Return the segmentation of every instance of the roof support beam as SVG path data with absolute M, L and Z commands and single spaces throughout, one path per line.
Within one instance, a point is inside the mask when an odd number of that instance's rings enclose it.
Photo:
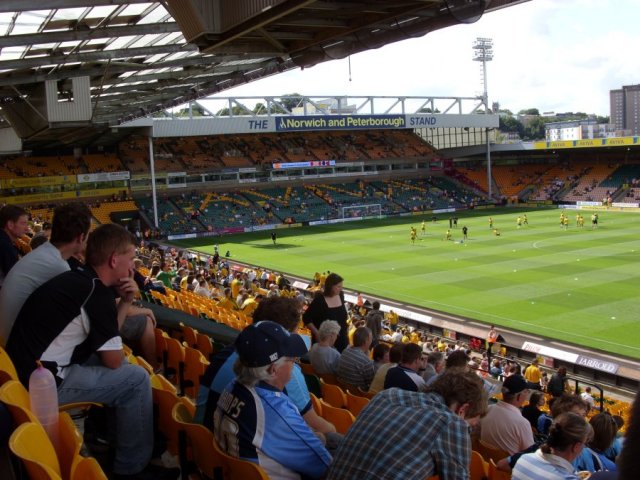
M 171 33 L 180 31 L 179 25 L 175 22 L 160 23 L 112 27 L 87 30 L 78 30 L 46 32 L 30 34 L 24 34 L 0 37 L 0 48 L 7 47 L 19 46 L 71 41 L 80 41 L 104 38 L 112 38 L 136 35 L 155 34 Z
M 5 69 L 14 69 L 31 68 L 43 66 L 70 63 L 94 62 L 101 60 L 107 60 L 124 59 L 136 57 L 145 57 L 160 54 L 168 54 L 189 51 L 197 52 L 197 47 L 190 44 L 168 44 L 165 45 L 146 47 L 111 50 L 106 50 L 95 52 L 88 52 L 68 55 L 28 58 L 17 60 L 12 60 L 0 61 L 0 70 Z M 146 64 L 146 68 L 158 68 L 151 64 Z
M 313 3 L 316 0 L 291 0 L 277 5 L 258 16 L 231 29 L 210 46 L 208 46 L 202 49 L 203 53 L 209 53 L 213 52 L 220 47 L 255 30 L 266 26 Z
M 174 87 L 186 89 L 182 84 L 200 84 L 215 79 L 221 79 L 224 74 L 255 70 L 268 66 L 270 62 L 253 65 L 241 65 L 221 67 L 221 66 L 210 69 L 197 69 L 186 71 L 166 72 L 155 74 L 132 76 L 124 79 L 118 78 L 113 81 L 104 80 L 104 94 L 110 95 L 121 92 L 126 92 L 138 88 L 142 90 L 155 90 L 159 88 L 174 88 Z M 172 83 L 177 82 L 179 85 L 164 86 L 162 82 L 167 82 Z M 102 84 L 100 82 L 92 82 L 92 87 L 96 87 Z M 133 85 L 140 82 L 144 83 L 139 85 Z M 113 87 L 109 87 L 109 85 L 119 85 Z
M 216 68 L 214 64 L 222 62 L 225 68 L 224 62 L 229 62 L 239 60 L 247 59 L 243 56 L 227 56 L 223 57 L 203 56 L 198 55 L 181 59 L 173 60 L 151 64 L 142 63 L 137 65 L 128 63 L 124 65 L 119 65 L 119 62 L 111 62 L 109 66 L 109 74 L 112 78 L 121 74 L 134 71 L 149 70 L 155 70 L 165 68 L 181 68 L 189 66 L 199 66 L 208 65 L 212 68 Z M 103 75 L 106 67 L 106 66 L 96 66 L 92 68 L 76 69 L 68 69 L 60 70 L 52 74 L 42 72 L 31 74 L 17 76 L 0 76 L 0 87 L 11 85 L 16 85 L 42 82 L 46 80 L 57 80 L 82 76 L 94 77 Z M 263 65 L 263 61 L 250 64 L 253 68 L 257 68 L 256 65 Z M 121 81 L 132 81 L 127 78 L 118 79 Z M 236 65 L 236 69 L 240 70 L 241 65 Z
M 0 3 L 0 12 L 18 12 L 38 10 L 42 10 L 43 8 L 50 9 L 78 8 L 100 6 L 114 6 L 131 4 L 148 3 L 148 0 L 48 0 L 44 6 L 42 0 L 3 0 Z

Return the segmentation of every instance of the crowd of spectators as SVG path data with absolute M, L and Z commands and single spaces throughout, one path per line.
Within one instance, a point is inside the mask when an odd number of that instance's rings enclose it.
M 514 359 L 490 358 L 501 351 L 499 345 L 475 348 L 401 324 L 393 311 L 383 314 L 378 303 L 368 303 L 359 294 L 353 305 L 344 302 L 343 279 L 334 272 L 316 273 L 307 295 L 292 288 L 285 276 L 263 269 L 236 269 L 217 251 L 210 257 L 142 242 L 117 225 L 102 225 L 89 234 L 91 213 L 84 203 L 58 206 L 53 215 L 50 238 L 21 258 L 13 244 L 29 230 L 28 213 L 16 207 L 0 209 L 2 253 L 15 261 L 7 267 L 0 290 L 0 308 L 15 320 L 3 315 L 1 336 L 24 384 L 38 359 L 57 377 L 60 402 L 95 401 L 114 407 L 116 432 L 113 470 L 116 478 L 176 478 L 178 470 L 149 464 L 153 445 L 153 418 L 149 376 L 142 368 L 125 362 L 122 341 L 132 344 L 157 369 L 153 332 L 156 322 L 152 311 L 132 304 L 136 293 L 187 291 L 215 300 L 221 308 L 241 311 L 253 320 L 230 346 L 216 354 L 201 381 L 195 420 L 213 430 L 218 446 L 228 454 L 259 464 L 273 478 L 425 478 L 437 474 L 443 480 L 468 478 L 473 441 L 505 453 L 497 467 L 512 472 L 515 480 L 546 478 L 578 479 L 576 471 L 614 472 L 620 456 L 621 476 L 625 465 L 638 460 L 625 453 L 619 433 L 620 420 L 604 412 L 595 412 L 588 389 L 580 396 L 568 392 L 565 367 L 558 368 L 547 382 L 537 360 L 525 367 Z M 351 391 L 373 397 L 344 436 L 316 412 L 298 360 L 306 356 L 317 373 L 334 375 L 338 383 Z M 299 330 L 302 323 L 308 327 L 309 336 Z M 494 405 L 487 399 L 501 393 Z M 46 304 L 49 315 L 38 315 Z

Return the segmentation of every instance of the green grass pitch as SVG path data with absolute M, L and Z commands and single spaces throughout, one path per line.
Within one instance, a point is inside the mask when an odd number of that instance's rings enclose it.
M 395 299 L 404 303 L 426 307 L 631 357 L 640 358 L 640 214 L 600 212 L 600 227 L 592 231 L 589 211 L 583 211 L 585 226 L 581 230 L 576 225 L 576 210 L 566 210 L 570 220 L 568 231 L 559 227 L 559 209 L 527 210 L 529 225 L 517 228 L 516 219 L 523 210 L 501 209 L 459 213 L 458 229 L 452 229 L 453 242 L 443 240 L 447 228 L 449 215 L 441 215 L 436 223 L 427 220 L 426 236 L 420 230 L 422 216 L 355 222 L 334 225 L 278 230 L 277 245 L 273 245 L 268 231 L 179 243 L 207 253 L 213 253 L 213 244 L 218 240 L 221 253 L 231 250 L 232 259 L 311 279 L 315 271 L 334 271 L 345 277 L 345 288 Z M 495 237 L 487 224 L 490 215 L 502 235 Z M 411 226 L 418 228 L 418 240 L 412 245 L 408 234 Z M 463 224 L 469 228 L 469 239 L 461 244 Z

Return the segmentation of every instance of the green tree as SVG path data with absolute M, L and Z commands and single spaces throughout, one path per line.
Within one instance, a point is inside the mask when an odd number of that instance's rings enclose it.
M 231 112 L 234 116 L 247 115 L 250 111 L 252 111 L 247 108 L 236 105 L 232 107 Z M 215 114 L 218 116 L 229 116 L 230 112 L 228 107 L 226 107 L 221 109 Z
M 433 111 L 431 108 L 427 107 L 421 107 L 423 108 L 419 109 L 417 113 L 425 113 L 430 114 L 435 113 L 433 114 L 441 113 L 441 111 L 437 108 L 436 107 Z
M 532 119 L 525 128 L 522 136 L 523 140 L 539 140 L 545 138 L 545 121 L 541 117 L 537 117 Z
M 301 106 L 303 98 L 301 94 L 297 93 L 292 93 L 290 94 L 285 94 L 280 97 L 280 103 L 288 110 L 292 112 L 293 108 Z
M 259 102 L 254 106 L 253 112 L 257 114 L 267 114 L 267 107 L 263 102 Z M 270 110 L 271 114 L 283 114 L 288 113 L 277 104 L 271 103 Z
M 499 130 L 505 132 L 516 132 L 520 133 L 523 129 L 522 123 L 518 121 L 515 117 L 511 116 L 502 116 L 502 114 L 499 118 Z
M 534 115 L 539 116 L 540 114 L 538 109 L 536 108 L 531 108 L 527 109 L 524 109 L 519 111 L 518 114 L 521 115 Z
M 197 104 L 193 104 L 191 110 L 191 116 L 196 117 L 209 116 L 210 114 L 201 106 Z M 189 117 L 190 113 L 188 107 L 181 109 L 173 115 L 176 117 Z

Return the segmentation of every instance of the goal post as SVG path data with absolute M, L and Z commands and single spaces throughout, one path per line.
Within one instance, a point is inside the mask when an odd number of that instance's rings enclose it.
M 381 204 L 364 204 L 360 205 L 354 205 L 342 207 L 342 220 L 345 221 L 357 220 L 371 218 L 382 218 L 382 208 Z

